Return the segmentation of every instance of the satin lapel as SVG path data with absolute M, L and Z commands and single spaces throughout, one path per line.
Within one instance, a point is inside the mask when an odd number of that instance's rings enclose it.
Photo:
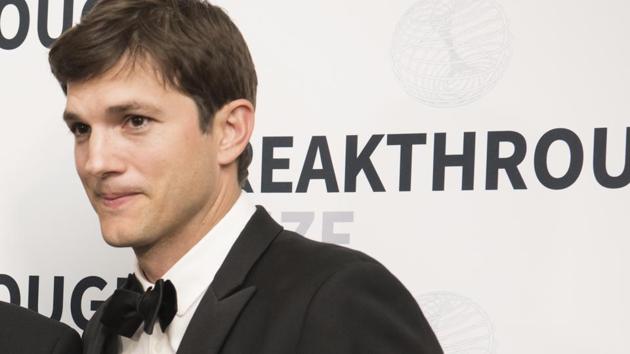
M 177 351 L 177 354 L 215 354 L 219 352 L 227 335 L 241 311 L 255 292 L 255 287 L 251 286 L 241 290 L 224 299 L 219 301 L 214 294 L 213 290 L 209 288 L 193 318 Z
M 254 294 L 256 289 L 252 286 L 241 288 L 250 270 L 276 237 L 282 230 L 281 226 L 276 223 L 262 207 L 257 206 L 257 210 L 248 222 L 234 244 L 201 301 L 186 331 L 176 354 L 218 354 L 224 342 L 240 313 Z

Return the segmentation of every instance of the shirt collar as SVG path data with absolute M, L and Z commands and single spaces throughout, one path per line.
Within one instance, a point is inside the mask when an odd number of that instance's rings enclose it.
M 203 295 L 215 276 L 232 246 L 247 223 L 256 210 L 254 204 L 250 201 L 245 192 L 241 192 L 239 198 L 224 217 L 195 245 L 167 271 L 163 278 L 171 281 L 176 288 L 178 308 L 177 316 L 182 316 L 188 312 L 193 304 Z M 145 290 L 153 284 L 147 280 L 136 261 L 135 274 Z

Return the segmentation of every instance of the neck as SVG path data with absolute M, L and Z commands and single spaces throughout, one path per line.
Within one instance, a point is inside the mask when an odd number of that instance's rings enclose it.
M 212 203 L 208 203 L 198 215 L 176 232 L 161 238 L 155 243 L 150 245 L 133 248 L 140 268 L 143 272 L 146 279 L 152 283 L 163 277 L 164 274 L 191 249 L 224 217 L 234 204 L 240 195 L 241 190 L 237 184 L 236 188 L 220 188 L 217 197 Z

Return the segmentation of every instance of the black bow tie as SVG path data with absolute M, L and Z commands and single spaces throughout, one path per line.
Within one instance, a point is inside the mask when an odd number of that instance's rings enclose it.
M 144 321 L 144 333 L 152 334 L 155 323 L 158 319 L 163 332 L 172 321 L 177 311 L 177 302 L 176 291 L 170 280 L 159 280 L 144 293 L 142 286 L 134 274 L 129 274 L 126 282 L 123 287 L 116 290 L 105 306 L 101 320 L 102 324 L 115 333 L 130 339 Z

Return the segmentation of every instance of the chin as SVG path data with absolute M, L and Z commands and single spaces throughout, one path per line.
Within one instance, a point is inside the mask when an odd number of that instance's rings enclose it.
M 103 234 L 103 240 L 110 246 L 119 248 L 128 247 L 133 247 L 134 243 L 130 240 L 124 238 L 108 235 L 110 234 Z
M 141 241 L 142 237 L 140 237 L 137 231 L 133 230 L 125 230 L 119 227 L 108 227 L 105 225 L 101 225 L 101 230 L 102 236 L 105 242 L 109 245 L 113 247 L 136 247 Z

